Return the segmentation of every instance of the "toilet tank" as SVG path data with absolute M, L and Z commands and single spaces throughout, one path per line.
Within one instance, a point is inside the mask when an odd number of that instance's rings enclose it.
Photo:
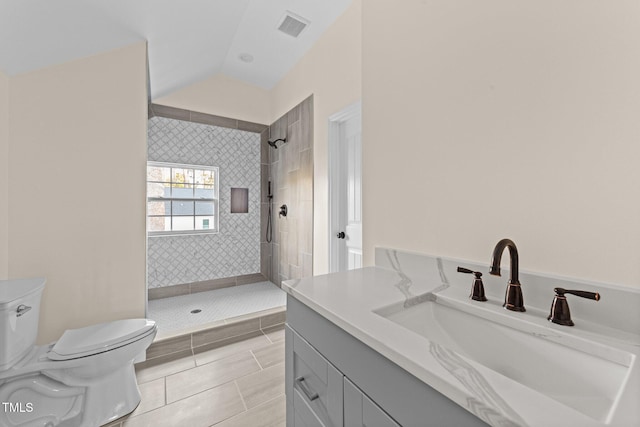
M 35 343 L 37 337 L 40 303 L 41 297 L 45 282 L 45 278 L 35 278 L 31 279 L 0 280 L 0 371 L 4 370 L 9 368 L 26 355 Z

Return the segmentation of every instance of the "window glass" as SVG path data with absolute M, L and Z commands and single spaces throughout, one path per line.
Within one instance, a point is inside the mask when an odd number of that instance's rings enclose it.
M 177 198 L 181 198 L 194 199 L 194 190 L 191 184 L 177 184 L 173 183 L 171 190 L 171 198 L 175 199 Z
M 198 199 L 213 199 L 214 197 L 214 187 L 212 186 L 196 186 L 195 191 L 195 198 Z
M 218 168 L 214 167 L 149 162 L 147 169 L 147 203 L 148 231 L 150 235 L 161 234 L 182 234 L 190 232 L 217 232 L 218 203 L 217 196 Z
M 208 185 L 213 186 L 215 183 L 215 175 L 213 171 L 207 170 L 196 170 L 195 173 L 195 184 L 202 185 Z
M 147 169 L 147 181 L 151 181 L 169 183 L 171 176 L 171 168 L 167 167 L 155 166 L 149 166 Z
M 171 216 L 166 216 L 164 217 L 149 217 L 148 223 L 148 227 L 150 232 L 156 232 L 171 231 Z
M 194 230 L 194 217 L 190 216 L 186 217 L 182 217 L 172 216 L 172 229 L 176 231 L 185 231 Z
M 196 230 L 208 230 L 213 228 L 214 221 L 214 217 L 212 216 L 196 216 L 195 218 L 196 222 L 195 227 L 196 225 Z
M 150 216 L 158 216 L 171 215 L 171 201 L 148 201 L 148 207 L 147 214 Z
M 198 215 L 206 215 L 213 216 L 214 214 L 214 203 L 212 202 L 206 202 L 196 201 L 195 204 L 195 214 Z
M 194 216 L 194 201 L 172 201 L 172 216 L 183 216 L 187 215 Z

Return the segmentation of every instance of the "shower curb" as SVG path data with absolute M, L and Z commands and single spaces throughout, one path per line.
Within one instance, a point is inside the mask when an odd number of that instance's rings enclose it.
M 151 362 L 155 359 L 162 358 L 178 358 L 197 353 L 199 348 L 204 346 L 211 347 L 219 344 L 220 346 L 259 334 L 265 330 L 284 325 L 286 318 L 286 306 L 281 306 L 220 321 L 165 336 L 157 336 L 146 352 L 146 362 Z

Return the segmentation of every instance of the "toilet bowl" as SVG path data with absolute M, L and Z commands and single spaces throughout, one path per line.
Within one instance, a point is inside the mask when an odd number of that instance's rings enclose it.
M 133 364 L 135 359 L 142 354 L 154 339 L 157 329 L 154 321 L 146 319 L 131 319 L 114 321 L 66 331 L 56 343 L 35 347 L 40 299 L 44 285 L 44 279 L 0 280 L 0 426 L 43 427 L 96 427 L 117 419 L 133 411 L 141 401 Z

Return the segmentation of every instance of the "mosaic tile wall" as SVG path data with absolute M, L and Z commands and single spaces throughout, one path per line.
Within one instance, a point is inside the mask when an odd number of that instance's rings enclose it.
M 220 193 L 219 234 L 163 236 L 149 237 L 147 255 L 149 288 L 154 288 L 260 272 L 261 212 L 261 159 L 260 134 L 256 133 L 160 117 L 151 117 L 148 126 L 148 161 L 154 161 L 215 166 L 219 167 Z M 232 188 L 249 188 L 249 212 L 245 214 L 230 214 L 230 189 Z

